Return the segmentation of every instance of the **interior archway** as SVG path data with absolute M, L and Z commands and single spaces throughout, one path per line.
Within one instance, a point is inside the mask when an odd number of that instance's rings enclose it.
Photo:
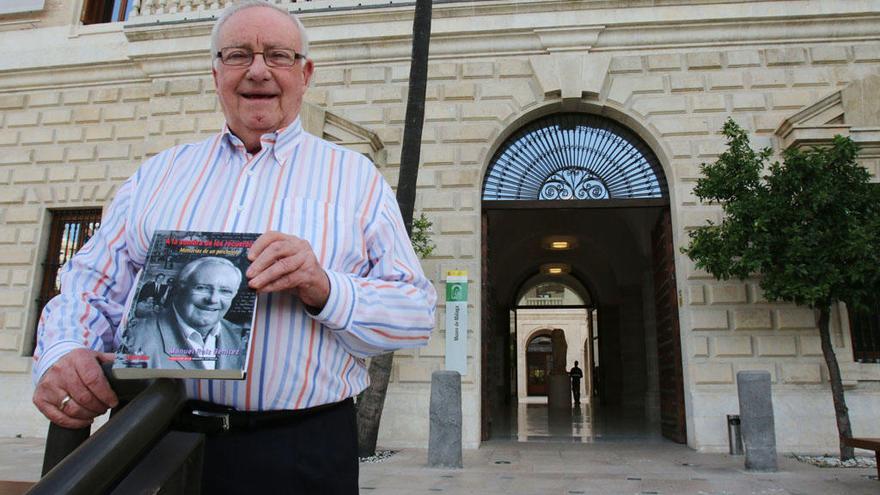
M 669 296 L 675 294 L 674 269 L 672 265 L 668 191 L 662 167 L 650 147 L 622 124 L 601 116 L 568 112 L 541 116 L 513 132 L 496 150 L 483 181 L 484 275 L 482 338 L 483 354 L 483 438 L 489 438 L 495 421 L 496 430 L 510 428 L 510 419 L 500 418 L 519 400 L 518 369 L 525 376 L 526 363 L 519 360 L 527 345 L 516 333 L 525 313 L 522 302 L 530 301 L 544 309 L 580 309 L 584 326 L 596 331 L 569 341 L 583 365 L 589 364 L 589 392 L 581 394 L 588 402 L 638 415 L 635 431 L 660 431 L 661 419 L 671 424 L 668 436 L 684 442 L 684 412 L 680 353 L 660 356 L 678 336 L 677 309 Z M 673 416 L 660 418 L 661 394 L 672 400 Z M 672 394 L 660 391 L 660 374 L 672 376 Z M 578 304 L 565 304 L 565 286 L 579 296 Z M 561 297 L 548 296 L 547 284 L 562 286 Z M 555 321 L 533 322 L 537 325 L 558 326 Z

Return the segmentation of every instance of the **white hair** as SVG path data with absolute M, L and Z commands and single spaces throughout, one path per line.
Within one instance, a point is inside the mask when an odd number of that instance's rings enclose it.
M 201 269 L 202 265 L 209 264 L 219 264 L 231 268 L 237 275 L 236 287 L 240 286 L 242 279 L 242 274 L 239 268 L 234 265 L 229 259 L 218 257 L 211 257 L 210 256 L 196 259 L 190 262 L 183 267 L 178 275 L 177 285 L 182 287 L 189 284 L 189 280 L 197 270 Z
M 210 46 L 212 59 L 216 56 L 219 49 L 219 35 L 220 31 L 227 20 L 237 13 L 246 9 L 259 7 L 264 8 L 270 8 L 286 15 L 293 21 L 297 28 L 299 35 L 301 46 L 299 50 L 302 55 L 308 55 L 309 49 L 309 41 L 307 33 L 302 23 L 296 15 L 290 12 L 285 8 L 275 4 L 262 0 L 241 0 L 241 1 L 231 4 L 223 10 L 214 25 L 211 33 Z

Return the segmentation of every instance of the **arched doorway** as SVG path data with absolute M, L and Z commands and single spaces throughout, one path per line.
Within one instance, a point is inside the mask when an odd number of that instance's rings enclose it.
M 662 425 L 663 436 L 685 442 L 683 386 L 667 184 L 660 162 L 645 142 L 625 126 L 605 117 L 583 113 L 558 113 L 533 120 L 511 134 L 494 154 L 483 182 L 483 244 L 482 381 L 483 439 L 491 438 L 493 416 L 509 409 L 516 396 L 512 384 L 517 373 L 516 309 L 527 281 L 540 277 L 567 277 L 579 281 L 591 298 L 586 316 L 594 319 L 595 333 L 579 343 L 584 350 L 584 363 L 591 362 L 591 396 L 606 409 L 614 408 L 642 419 L 640 425 Z M 595 359 L 586 359 L 590 351 Z
M 546 397 L 548 393 L 548 384 L 547 380 L 549 376 L 553 366 L 552 343 L 550 335 L 551 330 L 545 330 L 532 336 L 528 341 L 525 352 L 526 364 L 525 376 L 526 378 L 526 392 L 529 397 Z

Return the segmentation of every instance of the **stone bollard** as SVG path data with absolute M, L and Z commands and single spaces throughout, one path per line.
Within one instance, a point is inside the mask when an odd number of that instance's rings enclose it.
M 745 452 L 745 466 L 746 470 L 763 471 L 777 471 L 777 454 L 776 450 L 774 417 L 772 404 L 770 374 L 766 371 L 739 371 L 737 375 L 737 385 L 740 408 L 741 429 L 743 444 Z
M 433 372 L 431 387 L 428 461 L 429 467 L 462 468 L 462 417 L 461 394 L 461 375 L 456 371 L 443 370 Z

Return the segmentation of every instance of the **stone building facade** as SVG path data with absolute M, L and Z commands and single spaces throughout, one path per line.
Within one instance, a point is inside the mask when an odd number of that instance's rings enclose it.
M 766 302 L 755 280 L 716 282 L 679 252 L 689 229 L 720 218 L 719 208 L 699 203 L 692 192 L 701 162 L 712 161 L 725 147 L 718 130 L 729 116 L 752 132 L 754 146 L 784 147 L 821 142 L 836 133 L 850 135 L 863 145 L 862 162 L 875 176 L 880 165 L 878 95 L 880 71 L 880 0 L 691 0 L 633 1 L 481 0 L 435 2 L 425 122 L 416 209 L 431 218 L 437 250 L 422 265 L 440 290 L 446 270 L 465 269 L 471 274 L 468 371 L 463 379 L 464 445 L 477 448 L 486 431 L 486 370 L 494 356 L 481 337 L 485 316 L 482 184 L 495 153 L 516 130 L 538 118 L 564 111 L 601 116 L 628 128 L 648 146 L 662 167 L 671 222 L 687 444 L 703 451 L 727 450 L 724 415 L 738 411 L 734 373 L 747 369 L 769 370 L 773 383 L 778 447 L 784 451 L 825 451 L 837 444 L 833 410 L 814 317 L 809 309 Z M 0 11 L 0 282 L 0 435 L 44 435 L 46 424 L 31 404 L 30 353 L 38 310 L 36 300 L 47 250 L 49 225 L 54 211 L 107 205 L 120 183 L 146 158 L 172 145 L 198 140 L 218 131 L 223 123 L 210 74 L 209 31 L 222 2 L 203 0 L 137 0 L 127 21 L 82 25 L 79 21 L 86 0 L 21 1 L 21 11 Z M 317 75 L 306 96 L 305 129 L 368 154 L 392 185 L 397 182 L 409 70 L 412 6 L 373 0 L 320 0 L 290 4 L 309 30 Z M 441 302 L 435 336 L 426 348 L 397 353 L 379 443 L 390 446 L 427 446 L 430 374 L 444 366 L 444 314 Z M 856 362 L 845 307 L 834 312 L 833 340 L 841 366 L 855 433 L 880 437 L 880 362 Z M 656 361 L 649 344 L 638 367 L 656 380 Z

